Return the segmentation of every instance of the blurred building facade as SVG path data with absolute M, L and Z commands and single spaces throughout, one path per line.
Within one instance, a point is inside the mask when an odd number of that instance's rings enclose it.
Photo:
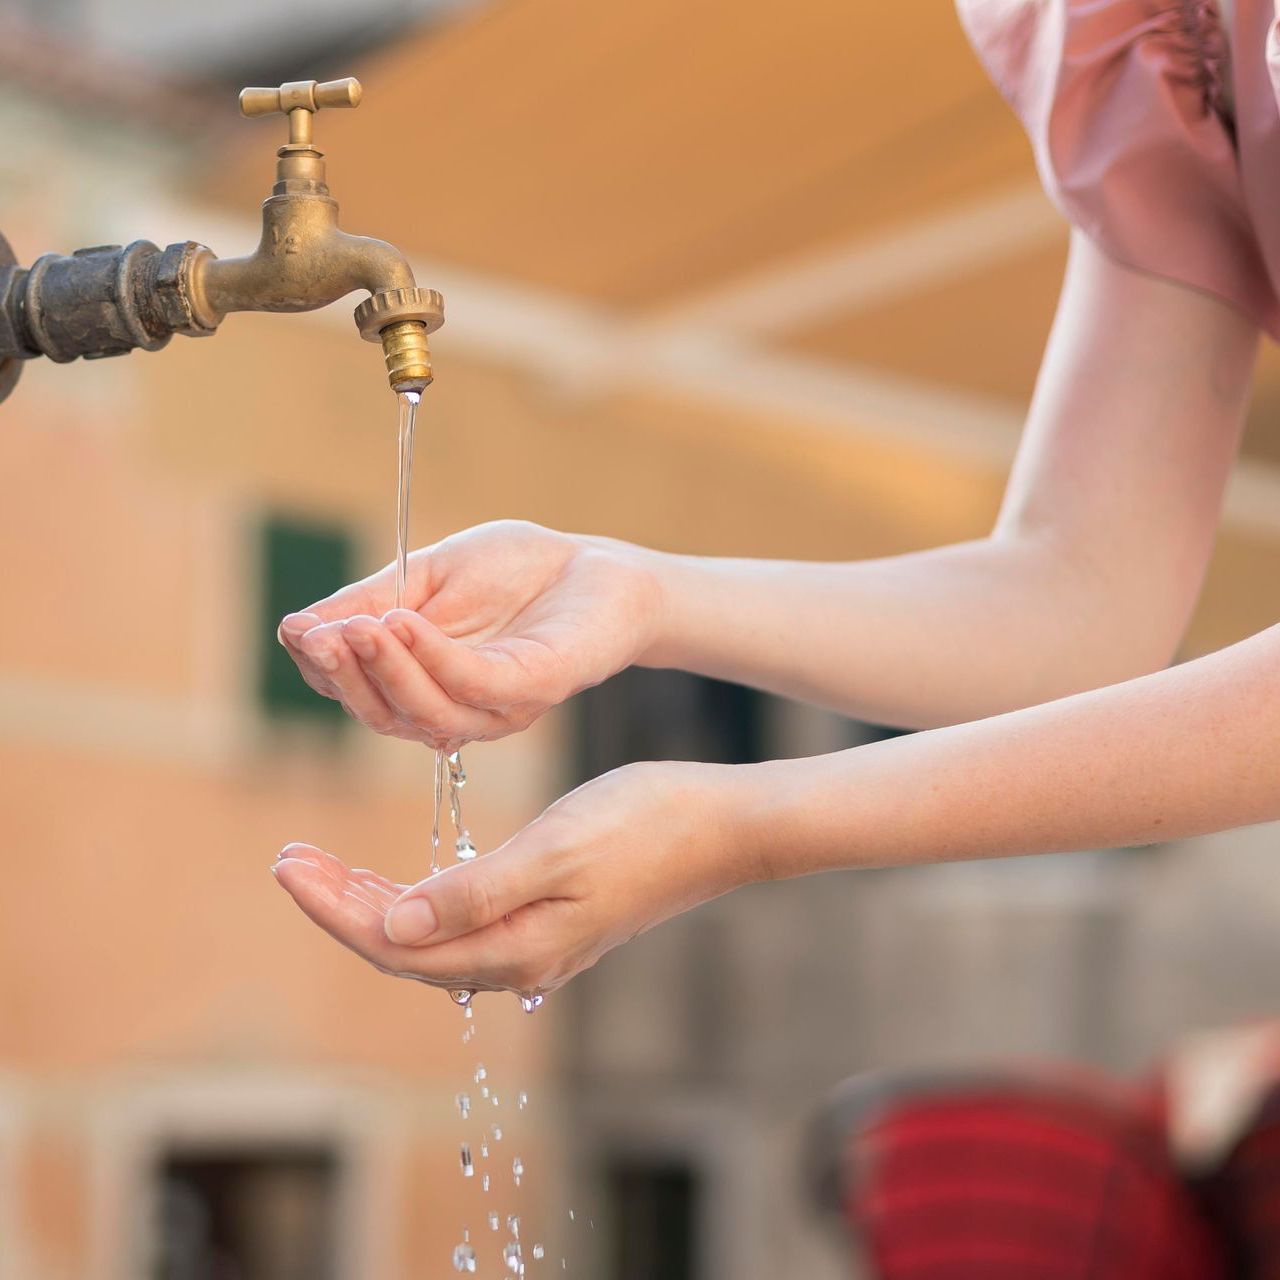
M 1135 1069 L 1183 1029 L 1280 1009 L 1270 828 L 1151 850 L 829 877 L 733 894 L 614 953 L 530 1021 L 501 1001 L 479 1002 L 477 1045 L 463 1047 L 458 1012 L 423 990 L 381 978 L 319 936 L 267 882 L 266 866 L 285 839 L 305 838 L 409 880 L 422 871 L 428 803 L 424 752 L 347 729 L 292 694 L 270 659 L 275 611 L 293 583 L 368 571 L 388 558 L 395 430 L 378 360 L 340 305 L 314 317 L 233 316 L 215 338 L 93 366 L 31 367 L 0 413 L 0 456 L 12 489 L 0 513 L 9 625 L 0 630 L 0 795 L 8 818 L 0 936 L 0 1275 L 7 1280 L 119 1280 L 204 1274 L 179 1249 L 215 1230 L 273 1280 L 317 1246 L 340 1280 L 445 1274 L 461 1225 L 482 1229 L 486 1202 L 459 1176 L 454 1098 L 475 1062 L 528 1093 L 525 1212 L 582 1276 L 711 1280 L 847 1273 L 802 1203 L 798 1133 L 825 1089 L 853 1070 L 1004 1055 L 1069 1056 Z M 1051 315 L 1066 233 L 1037 189 L 1025 142 L 964 44 L 946 0 L 912 6 L 655 4 L 618 10 L 574 0 L 511 0 L 360 58 L 366 104 L 317 122 L 346 227 L 400 243 L 449 306 L 419 440 L 413 531 L 422 542 L 484 519 L 514 516 L 701 553 L 828 558 L 883 555 L 981 534 L 990 526 Z M 22 258 L 109 240 L 196 238 L 225 255 L 253 245 L 277 136 L 266 122 L 234 123 L 234 97 L 123 95 L 61 49 L 58 78 L 39 74 L 47 44 L 0 49 L 0 225 Z M 874 732 L 820 712 L 676 677 L 626 676 L 518 738 L 471 753 L 473 826 L 491 846 L 579 777 L 644 754 L 737 759 L 838 749 Z M 1189 655 L 1270 625 L 1280 549 L 1280 367 L 1270 356 Z M 403 121 L 422 121 L 421 149 L 405 164 Z

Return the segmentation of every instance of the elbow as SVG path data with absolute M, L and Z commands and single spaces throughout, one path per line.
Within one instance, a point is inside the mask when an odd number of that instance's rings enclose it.
M 1023 642 L 1031 651 L 1025 664 L 1017 664 L 1022 678 L 1010 701 L 1022 707 L 1140 678 L 1168 667 L 1176 660 L 1199 589 L 1199 576 L 1154 573 L 1149 565 L 1127 562 L 1123 556 L 1083 556 L 1077 548 L 1035 540 L 1011 539 L 1018 547 L 1005 546 L 1022 564 L 1025 602 Z

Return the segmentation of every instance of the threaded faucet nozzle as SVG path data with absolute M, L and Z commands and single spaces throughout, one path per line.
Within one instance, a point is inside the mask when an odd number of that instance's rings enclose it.
M 390 387 L 396 392 L 421 391 L 433 380 L 426 325 L 420 320 L 404 320 L 392 324 L 381 330 L 380 334 Z

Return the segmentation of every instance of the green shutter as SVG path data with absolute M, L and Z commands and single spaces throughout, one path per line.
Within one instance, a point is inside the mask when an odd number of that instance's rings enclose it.
M 271 717 L 339 724 L 346 718 L 339 703 L 316 694 L 300 676 L 291 658 L 275 637 L 280 620 L 285 614 L 302 609 L 351 581 L 353 561 L 351 538 L 342 528 L 306 523 L 274 515 L 262 524 L 259 534 L 260 602 L 257 618 L 258 694 L 262 710 Z

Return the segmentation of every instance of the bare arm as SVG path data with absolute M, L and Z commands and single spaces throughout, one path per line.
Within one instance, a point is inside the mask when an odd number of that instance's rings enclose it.
M 497 737 L 524 727 L 551 706 L 635 661 L 733 679 L 886 723 L 920 728 L 965 721 L 1146 673 L 1168 664 L 1185 626 L 1208 560 L 1227 474 L 1238 443 L 1257 337 L 1249 323 L 1215 299 L 1118 267 L 1077 236 L 1057 318 L 1002 512 L 993 533 L 981 541 L 874 561 L 806 564 L 670 556 L 603 539 L 578 537 L 511 522 L 478 527 L 415 554 L 410 563 L 410 610 L 394 612 L 390 569 L 284 620 L 280 634 L 312 685 L 380 732 L 443 742 Z
M 786 876 L 846 866 L 892 865 L 1147 844 L 1280 819 L 1280 626 L 1229 648 L 1141 678 L 968 724 L 951 726 L 810 761 L 784 761 L 741 769 L 729 785 L 742 816 L 740 854 L 756 853 L 764 875 Z
M 568 795 L 494 853 L 408 887 L 369 878 L 311 847 L 291 846 L 277 867 L 280 880 L 312 919 L 379 967 L 441 985 L 549 991 L 588 966 L 607 950 L 668 917 L 744 883 L 824 871 L 1147 843 L 1280 817 L 1280 632 L 1279 626 L 1216 654 L 1138 679 L 968 724 L 951 726 L 818 758 L 741 766 L 644 764 L 617 770 Z
M 664 630 L 640 660 L 649 665 L 680 667 L 831 705 L 869 720 L 918 727 L 973 719 L 1156 670 L 1170 661 L 1197 597 L 1213 542 L 1225 481 L 1239 441 L 1257 336 L 1245 319 L 1207 296 L 1118 267 L 1077 235 L 1057 318 L 997 528 L 982 541 L 892 558 L 840 565 L 663 557 L 658 569 L 666 602 Z

